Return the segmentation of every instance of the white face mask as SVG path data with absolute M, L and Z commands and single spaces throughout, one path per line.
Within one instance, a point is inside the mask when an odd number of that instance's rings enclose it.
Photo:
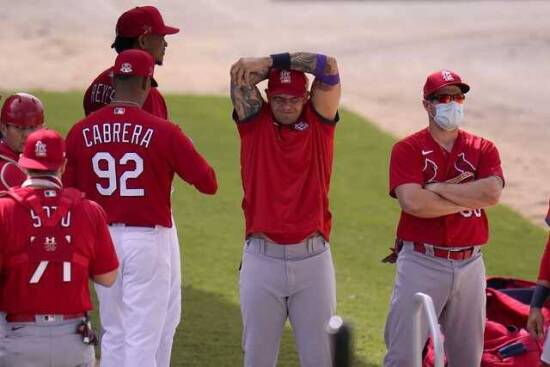
M 448 103 L 440 103 L 435 105 L 436 109 L 434 120 L 438 126 L 445 130 L 450 131 L 456 130 L 462 122 L 464 118 L 464 112 L 463 105 L 453 101 Z

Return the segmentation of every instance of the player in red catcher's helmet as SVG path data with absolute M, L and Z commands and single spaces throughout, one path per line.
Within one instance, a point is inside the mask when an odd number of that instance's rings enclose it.
M 44 122 L 44 108 L 42 102 L 36 97 L 30 94 L 24 93 L 18 93 L 8 97 L 2 107 L 0 118 L 0 130 L 2 134 L 2 139 L 14 152 L 21 153 L 24 145 L 25 140 L 28 134 L 42 126 Z
M 28 134 L 42 125 L 44 120 L 44 110 L 42 104 L 39 99 L 29 94 L 23 93 L 19 93 L 10 96 L 6 99 L 2 107 L 0 115 L 0 191 L 8 190 L 10 187 L 19 186 L 24 181 L 26 176 L 17 163 L 18 156 L 22 151 L 24 143 Z M 6 333 L 5 322 L 3 313 L 0 313 L 0 340 Z
M 43 126 L 44 122 L 44 110 L 42 102 L 35 96 L 25 93 L 18 93 L 8 97 L 3 104 L 0 115 L 0 191 L 9 189 L 11 187 L 20 185 L 25 178 L 24 173 L 19 168 L 17 164 L 18 155 L 22 152 L 25 141 L 27 137 L 30 133 Z

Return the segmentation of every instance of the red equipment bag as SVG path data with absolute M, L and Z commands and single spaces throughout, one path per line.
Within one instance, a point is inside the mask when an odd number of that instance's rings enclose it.
M 482 358 L 481 367 L 534 367 L 539 366 L 543 340 L 534 340 L 525 329 L 529 312 L 529 304 L 535 288 L 535 283 L 521 279 L 497 277 L 488 277 L 487 282 L 487 318 L 484 339 L 484 350 Z M 431 341 L 428 341 L 425 350 L 424 367 L 434 367 L 435 357 Z M 542 311 L 546 321 L 550 320 L 550 301 L 547 301 Z

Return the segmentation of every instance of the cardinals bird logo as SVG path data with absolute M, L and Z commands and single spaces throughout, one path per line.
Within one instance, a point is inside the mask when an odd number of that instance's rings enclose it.
M 432 160 L 427 158 L 425 158 L 425 163 L 422 173 L 423 171 L 425 182 L 425 183 L 429 183 L 434 182 L 437 175 L 438 167 L 436 163 Z
M 468 172 L 475 173 L 475 168 L 473 164 L 466 159 L 465 154 L 464 152 L 458 155 L 456 160 L 454 164 L 454 168 L 455 168 L 458 174 L 463 174 Z M 470 180 L 474 178 L 472 174 L 472 178 Z

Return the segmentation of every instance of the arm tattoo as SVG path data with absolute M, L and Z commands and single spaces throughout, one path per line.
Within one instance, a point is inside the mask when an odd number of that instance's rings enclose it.
M 266 69 L 261 72 L 252 72 L 250 76 L 250 84 L 254 86 L 260 82 L 268 78 L 269 73 L 269 69 Z
M 233 105 L 240 120 L 243 120 L 256 114 L 259 113 L 264 102 L 260 92 L 255 85 L 267 78 L 269 70 L 267 69 L 262 72 L 253 72 L 250 76 L 250 85 L 242 86 L 238 85 L 231 79 L 231 88 L 230 92 Z
M 291 54 L 291 69 L 308 73 L 313 73 L 315 69 L 316 65 L 316 54 L 312 53 L 302 52 L 298 52 L 300 53 L 295 53 Z
M 239 86 L 231 82 L 231 97 L 233 105 L 238 116 L 241 121 L 256 114 L 260 111 L 263 103 L 263 99 L 258 89 L 254 86 Z

